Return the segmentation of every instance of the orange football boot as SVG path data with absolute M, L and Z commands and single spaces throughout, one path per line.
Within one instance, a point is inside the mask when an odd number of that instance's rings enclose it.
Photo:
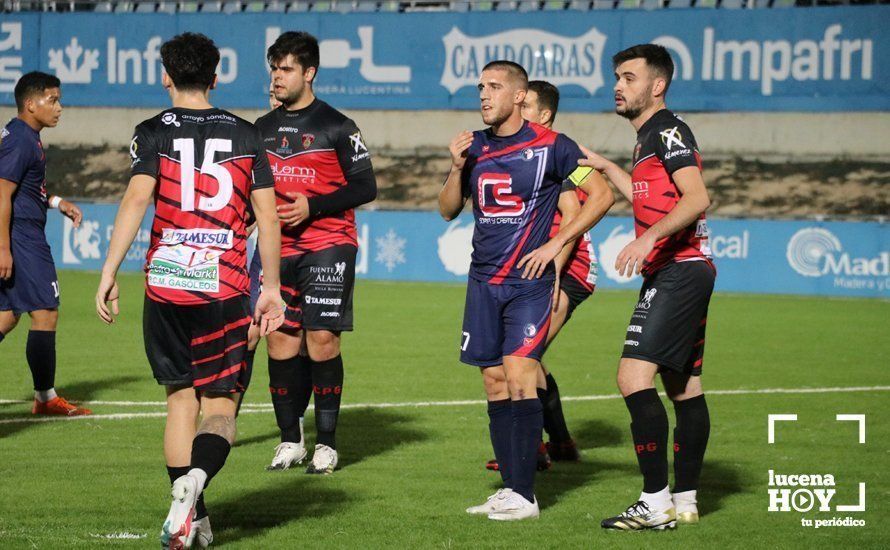
M 73 405 L 61 397 L 58 396 L 46 402 L 41 402 L 35 399 L 31 414 L 50 415 L 80 416 L 93 414 L 91 410 L 86 408 L 80 407 Z

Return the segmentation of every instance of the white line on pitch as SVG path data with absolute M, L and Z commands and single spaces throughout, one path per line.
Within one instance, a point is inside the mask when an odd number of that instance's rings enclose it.
M 790 388 L 737 389 L 731 390 L 707 390 L 706 395 L 754 395 L 777 394 L 804 394 L 870 392 L 890 391 L 890 386 L 861 386 L 856 387 Z M 154 412 L 101 414 L 72 417 L 51 416 L 12 418 L 0 420 L 0 424 L 47 422 L 67 420 L 154 418 L 166 416 L 166 411 Z M 454 400 L 452 401 L 442 401 L 379 403 L 358 403 L 342 405 L 341 409 L 374 408 L 442 407 L 451 406 L 484 405 L 485 400 Z M 164 402 L 87 401 L 82 404 L 95 405 L 140 406 L 165 406 Z M 617 399 L 620 394 L 610 394 L 562 397 L 562 401 L 587 401 Z M 244 404 L 241 413 L 247 414 L 271 411 L 271 405 L 263 404 Z M 0 404 L 21 404 L 32 403 L 25 400 L 0 400 Z

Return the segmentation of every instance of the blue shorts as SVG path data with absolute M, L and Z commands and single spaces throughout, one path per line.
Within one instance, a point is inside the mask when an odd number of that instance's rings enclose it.
M 249 280 L 250 300 L 250 315 L 254 314 L 261 289 L 262 277 L 262 265 L 258 246 L 253 254 L 248 273 Z
M 468 284 L 461 342 L 461 362 L 478 367 L 488 367 L 502 364 L 504 356 L 517 356 L 540 360 L 543 354 L 551 318 L 553 282 L 545 280 L 515 285 L 505 284 L 493 285 L 470 278 Z
M 34 311 L 56 309 L 60 306 L 58 278 L 49 246 L 45 239 L 24 238 L 19 235 L 12 235 L 13 277 L 8 280 L 0 280 L 0 311 L 12 311 L 16 316 Z

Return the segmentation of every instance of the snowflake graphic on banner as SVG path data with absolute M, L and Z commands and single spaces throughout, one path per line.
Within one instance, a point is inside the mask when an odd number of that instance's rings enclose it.
M 406 263 L 405 252 L 406 239 L 401 238 L 391 227 L 383 237 L 377 237 L 375 240 L 378 249 L 375 258 L 376 262 L 384 264 L 390 273 L 397 265 Z

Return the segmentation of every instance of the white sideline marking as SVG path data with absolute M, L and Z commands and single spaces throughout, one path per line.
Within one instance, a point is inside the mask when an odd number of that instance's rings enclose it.
M 713 390 L 707 391 L 705 395 L 754 395 L 777 394 L 804 394 L 870 392 L 890 391 L 890 386 L 859 386 L 854 387 L 788 388 Z M 26 423 L 81 420 L 149 418 L 166 417 L 166 411 L 152 412 L 101 414 L 73 417 L 51 416 L 13 418 L 0 420 L 0 424 Z M 454 400 L 448 401 L 404 402 L 361 403 L 342 404 L 342 409 L 374 408 L 440 407 L 453 406 L 485 405 L 486 400 Z M 77 402 L 86 405 L 164 407 L 166 402 L 98 401 Z M 561 401 L 587 401 L 619 399 L 621 394 L 609 394 L 578 396 L 564 396 Z M 246 404 L 241 408 L 241 414 L 248 414 L 271 411 L 271 404 Z M 0 399 L 0 404 L 31 404 L 32 400 L 16 400 Z M 310 410 L 314 407 L 310 405 Z

